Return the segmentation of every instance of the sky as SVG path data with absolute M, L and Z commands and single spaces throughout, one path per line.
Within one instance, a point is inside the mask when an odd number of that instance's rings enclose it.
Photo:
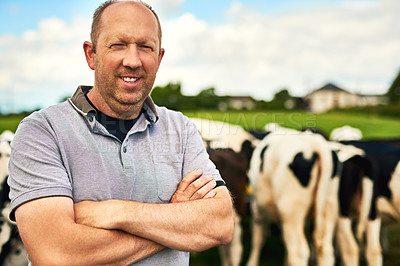
M 294 96 L 303 96 L 330 82 L 353 93 L 370 94 L 385 94 L 400 69 L 400 0 L 190 0 L 148 0 L 160 17 L 163 31 L 163 46 L 166 51 L 154 86 L 164 86 L 171 82 L 181 82 L 183 94 L 194 95 L 205 89 L 213 87 L 219 95 L 251 96 L 261 100 L 271 100 L 278 91 L 286 89 Z M 79 85 L 93 85 L 94 73 L 87 66 L 82 47 L 83 42 L 89 39 L 92 13 L 104 1 L 96 0 L 64 0 L 60 1 L 46 0 L 0 0 L 0 113 L 27 111 L 56 104 L 66 97 L 71 96 Z

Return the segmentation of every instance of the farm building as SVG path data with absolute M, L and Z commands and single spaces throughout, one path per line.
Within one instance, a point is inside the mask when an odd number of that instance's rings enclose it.
M 355 107 L 370 106 L 374 106 L 385 103 L 385 97 L 381 95 L 364 95 L 351 93 L 330 83 L 318 89 L 307 95 L 303 98 L 306 103 L 309 110 L 313 112 L 319 113 L 327 111 L 336 108 L 346 108 Z

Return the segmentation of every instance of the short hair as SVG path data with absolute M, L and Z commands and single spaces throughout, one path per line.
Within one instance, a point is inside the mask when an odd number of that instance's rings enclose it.
M 141 4 L 150 10 L 156 18 L 158 26 L 158 34 L 160 46 L 159 45 L 160 51 L 161 54 L 161 47 L 162 33 L 161 24 L 158 16 L 152 7 L 148 4 L 140 0 L 127 0 L 123 1 L 119 0 L 108 0 L 98 7 L 95 11 L 93 17 L 90 37 L 93 44 L 93 51 L 96 52 L 97 41 L 100 34 L 101 23 L 101 16 L 106 8 L 111 5 L 115 3 L 122 2 L 135 2 Z

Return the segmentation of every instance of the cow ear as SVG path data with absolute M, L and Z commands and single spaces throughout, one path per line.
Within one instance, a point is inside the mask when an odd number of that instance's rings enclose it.
M 2 153 L 0 153 L 0 160 L 2 156 Z

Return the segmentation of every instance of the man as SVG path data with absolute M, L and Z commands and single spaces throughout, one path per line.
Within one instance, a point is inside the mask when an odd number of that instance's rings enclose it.
M 84 51 L 88 65 L 95 73 L 94 87 L 79 87 L 73 97 L 65 102 L 34 113 L 22 121 L 13 140 L 10 164 L 10 178 L 11 218 L 15 218 L 31 262 L 35 265 L 124 265 L 136 263 L 140 265 L 189 265 L 189 251 L 198 251 L 230 242 L 233 232 L 232 203 L 228 190 L 222 184 L 221 177 L 209 159 L 196 128 L 188 119 L 179 113 L 155 106 L 149 97 L 164 51 L 161 47 L 161 30 L 157 16 L 151 8 L 142 2 L 128 1 L 115 2 L 110 0 L 96 10 L 92 24 L 91 42 L 84 42 Z

